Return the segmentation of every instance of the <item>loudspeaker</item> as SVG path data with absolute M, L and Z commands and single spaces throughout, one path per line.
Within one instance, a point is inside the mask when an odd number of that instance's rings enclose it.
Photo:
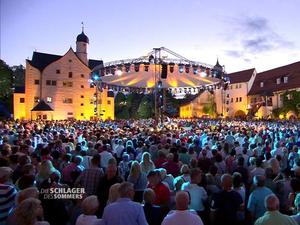
M 168 65 L 166 64 L 162 64 L 161 77 L 161 79 L 167 79 L 168 69 Z

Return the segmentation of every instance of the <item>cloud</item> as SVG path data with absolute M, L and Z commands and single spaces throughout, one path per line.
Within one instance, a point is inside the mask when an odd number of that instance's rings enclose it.
M 231 41 L 233 41 L 235 47 L 239 45 L 238 50 L 226 50 L 225 53 L 229 56 L 237 58 L 244 57 L 244 59 L 247 55 L 247 60 L 244 61 L 249 61 L 249 55 L 254 55 L 260 53 L 264 53 L 269 52 L 276 49 L 285 49 L 294 47 L 295 45 L 294 43 L 286 39 L 275 31 L 272 28 L 269 22 L 266 18 L 262 17 L 247 17 L 240 19 L 232 19 L 231 22 L 234 26 L 232 31 L 233 37 L 231 37 Z

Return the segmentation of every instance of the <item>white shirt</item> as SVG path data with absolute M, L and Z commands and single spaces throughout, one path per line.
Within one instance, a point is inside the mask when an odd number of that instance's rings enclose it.
M 111 153 L 107 151 L 104 151 L 100 153 L 101 159 L 101 166 L 105 168 L 107 168 L 109 160 L 114 157 L 112 155 Z
M 194 214 L 187 210 L 182 211 L 176 210 L 176 211 L 170 214 L 170 213 L 165 217 L 162 223 L 162 225 L 199 225 L 203 225 L 203 223 L 201 219 L 198 215 Z
M 208 198 L 207 193 L 204 188 L 197 185 L 198 184 L 193 184 L 189 182 L 185 182 L 182 186 L 182 190 L 188 191 L 191 197 L 190 208 L 195 210 L 198 211 L 204 211 L 205 209 L 203 202 Z
M 103 224 L 101 223 L 102 219 L 98 219 L 97 216 L 93 215 L 87 215 L 81 214 L 77 219 L 76 221 L 76 225 L 87 225 L 85 224 L 92 225 L 98 225 Z

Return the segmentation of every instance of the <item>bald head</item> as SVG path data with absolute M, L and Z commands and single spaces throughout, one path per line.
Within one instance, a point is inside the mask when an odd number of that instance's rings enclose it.
M 188 209 L 189 201 L 190 203 L 189 194 L 187 192 L 183 191 L 180 191 L 176 193 L 175 202 L 176 200 L 176 209 L 179 210 L 186 210 Z
M 232 189 L 233 181 L 233 179 L 231 175 L 229 174 L 225 174 L 223 175 L 222 175 L 221 179 L 221 183 L 224 190 L 229 191 Z
M 265 198 L 265 206 L 268 211 L 275 211 L 279 209 L 279 199 L 273 194 L 269 195 Z

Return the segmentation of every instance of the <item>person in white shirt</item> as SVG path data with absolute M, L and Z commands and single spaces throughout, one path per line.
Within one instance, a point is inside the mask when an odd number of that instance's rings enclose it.
M 113 156 L 107 149 L 107 146 L 105 145 L 99 148 L 103 148 L 102 149 L 101 153 L 99 153 L 101 157 L 101 167 L 105 168 L 106 169 L 108 165 L 109 160 L 114 157 Z
M 189 193 L 191 198 L 190 207 L 192 209 L 196 211 L 200 216 L 203 212 L 204 213 L 205 208 L 204 205 L 204 201 L 206 201 L 208 197 L 207 193 L 204 188 L 198 185 L 201 182 L 202 178 L 202 174 L 200 169 L 196 168 L 191 170 L 191 181 L 189 182 L 185 182 L 182 186 L 182 190 L 190 192 Z
M 178 191 L 176 195 L 175 202 L 176 200 L 176 209 L 175 211 L 168 214 L 164 219 L 162 223 L 162 225 L 182 225 L 186 224 L 193 225 L 203 225 L 201 218 L 197 215 L 193 213 L 188 210 L 188 206 L 190 201 L 188 192 L 182 191 Z
M 101 224 L 101 219 L 98 219 L 96 215 L 95 214 L 99 206 L 99 203 L 97 197 L 98 196 L 92 195 L 84 199 L 81 205 L 83 210 L 83 214 L 82 214 L 78 217 L 76 221 L 76 225 L 83 225 L 87 224 L 92 225 L 96 225 Z

